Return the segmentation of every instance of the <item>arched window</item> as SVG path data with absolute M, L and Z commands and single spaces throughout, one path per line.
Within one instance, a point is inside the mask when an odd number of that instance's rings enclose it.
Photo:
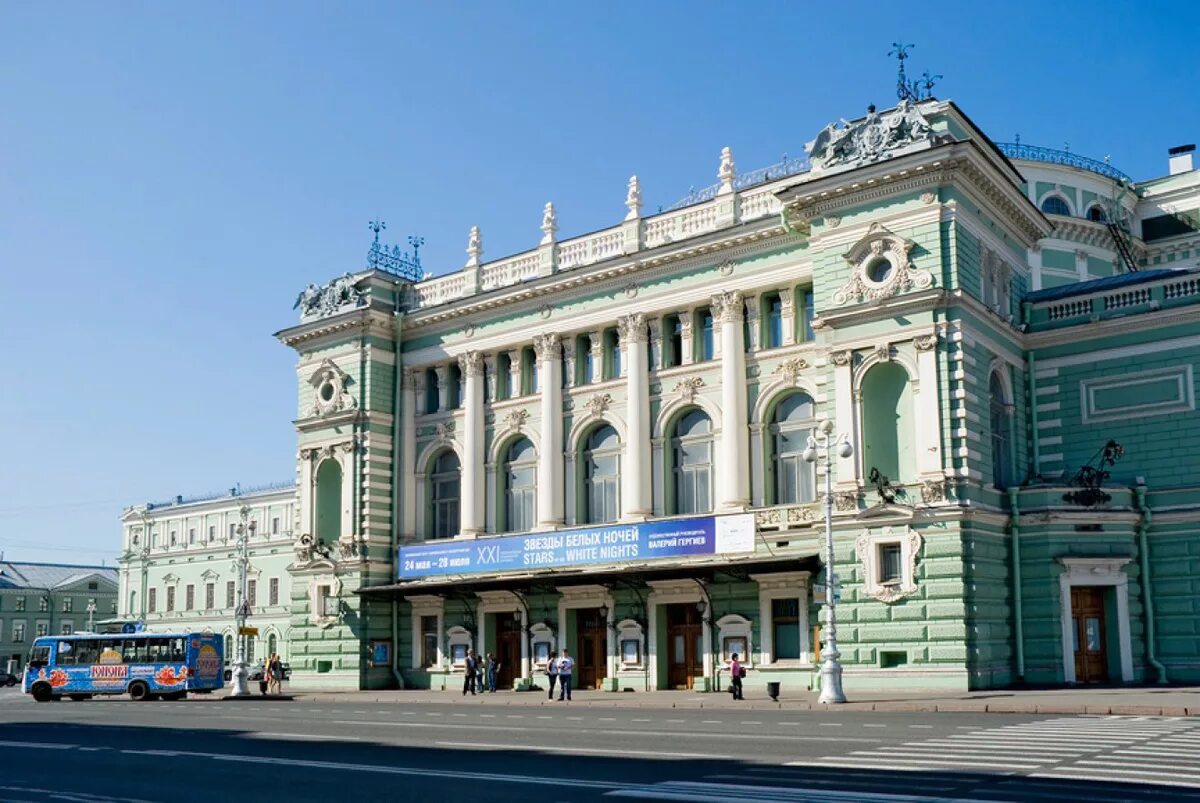
M 1088 208 L 1086 215 L 1088 220 L 1099 223 L 1107 223 L 1107 215 L 1103 207 L 1098 204 L 1094 204 Z
M 1010 406 L 1007 401 L 1004 387 L 998 372 L 992 372 L 989 383 L 990 405 L 990 418 L 993 482 L 998 489 L 1004 489 L 1011 481 L 1011 437 Z
M 342 478 L 342 470 L 336 459 L 325 459 L 319 464 L 316 475 L 316 540 L 329 544 L 336 542 L 341 534 Z
M 536 454 L 532 443 L 526 438 L 520 438 L 512 443 L 505 452 L 504 473 L 505 530 L 511 532 L 524 532 L 532 529 L 535 523 L 536 475 Z
M 130 593 L 128 615 L 131 617 L 138 617 L 140 613 L 137 607 L 137 591 L 131 591 Z
M 449 538 L 458 534 L 460 527 L 460 465 L 457 455 L 452 451 L 447 450 L 436 459 L 431 467 L 429 479 L 430 497 L 430 523 L 427 531 L 430 538 Z
M 712 479 L 713 445 L 711 421 L 705 413 L 698 409 L 693 409 L 682 416 L 675 425 L 671 442 L 673 462 L 674 497 L 674 514 L 689 514 L 710 512 L 712 508 Z
M 1065 216 L 1069 216 L 1071 212 L 1069 207 L 1065 200 L 1060 196 L 1056 195 L 1051 195 L 1044 199 L 1041 205 L 1041 210 L 1045 213 Z
M 230 634 L 225 634 L 225 653 L 224 657 L 225 661 L 231 664 L 235 659 L 233 647 L 233 636 Z
M 911 388 L 906 370 L 895 362 L 874 364 L 868 371 L 861 382 L 863 446 L 861 451 L 864 478 L 868 476 L 872 468 L 876 469 L 893 484 L 909 483 L 915 479 L 914 425 Z
M 611 425 L 603 425 L 594 430 L 588 437 L 583 457 L 586 513 L 586 523 L 604 523 L 617 521 L 619 515 L 619 486 L 620 482 L 619 465 L 620 445 L 617 433 Z
M 278 646 L 278 642 L 277 635 L 273 632 L 268 635 L 267 644 L 267 657 L 277 654 Z
M 771 468 L 774 475 L 774 499 L 776 504 L 792 504 L 810 502 L 815 499 L 815 475 L 813 464 L 802 459 L 808 437 L 813 434 L 815 409 L 811 397 L 803 393 L 793 393 L 780 402 L 775 408 L 770 429 L 772 456 Z

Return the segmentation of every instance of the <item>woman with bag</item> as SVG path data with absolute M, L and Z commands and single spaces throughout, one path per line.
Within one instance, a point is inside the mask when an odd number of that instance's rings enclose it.
M 743 686 L 742 681 L 745 676 L 745 671 L 738 659 L 738 654 L 733 652 L 729 666 L 731 678 L 731 685 L 730 689 L 734 700 L 743 700 Z

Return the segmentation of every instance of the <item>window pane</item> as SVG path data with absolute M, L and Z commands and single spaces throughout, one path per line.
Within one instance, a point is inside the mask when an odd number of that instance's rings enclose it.
M 886 544 L 881 546 L 879 551 L 880 567 L 880 583 L 898 582 L 902 581 L 901 564 L 901 546 L 897 544 Z

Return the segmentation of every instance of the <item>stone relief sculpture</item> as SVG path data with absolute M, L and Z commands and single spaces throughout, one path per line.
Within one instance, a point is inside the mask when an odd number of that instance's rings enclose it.
M 896 235 L 880 224 L 873 223 L 865 235 L 843 257 L 853 267 L 849 281 L 833 294 L 833 302 L 838 305 L 883 299 L 913 290 L 924 290 L 934 285 L 931 271 L 919 269 L 911 262 L 910 254 L 915 244 L 909 239 Z
M 325 359 L 310 377 L 309 384 L 315 389 L 315 398 L 309 413 L 315 416 L 323 416 L 328 414 L 356 408 L 357 400 L 346 390 L 350 378 L 331 359 Z
M 301 318 L 322 318 L 344 310 L 356 308 L 363 305 L 366 299 L 365 294 L 356 287 L 357 280 L 351 274 L 347 273 L 320 288 L 311 283 L 299 294 L 293 307 L 300 310 Z
M 830 123 L 811 141 L 805 145 L 814 172 L 834 167 L 854 167 L 878 161 L 910 147 L 935 143 L 939 139 L 917 104 L 909 99 L 902 99 L 897 107 L 882 114 L 877 113 L 874 106 L 869 106 L 867 114 L 862 120 L 852 123 L 843 119 L 840 123 Z

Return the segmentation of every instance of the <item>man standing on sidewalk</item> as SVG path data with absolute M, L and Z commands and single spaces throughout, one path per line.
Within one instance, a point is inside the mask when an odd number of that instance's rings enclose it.
M 465 663 L 464 667 L 465 671 L 463 691 L 463 697 L 469 692 L 474 696 L 476 693 L 475 689 L 476 683 L 477 659 L 472 650 L 468 650 L 465 659 Z
M 571 701 L 571 695 L 572 677 L 574 662 L 565 648 L 562 652 L 562 656 L 558 661 L 558 677 L 560 688 L 559 702 L 564 700 L 564 694 L 567 701 Z
M 547 659 L 546 669 L 549 689 L 548 694 L 548 699 L 553 701 L 555 685 L 558 677 L 557 658 L 557 652 L 551 651 Z

